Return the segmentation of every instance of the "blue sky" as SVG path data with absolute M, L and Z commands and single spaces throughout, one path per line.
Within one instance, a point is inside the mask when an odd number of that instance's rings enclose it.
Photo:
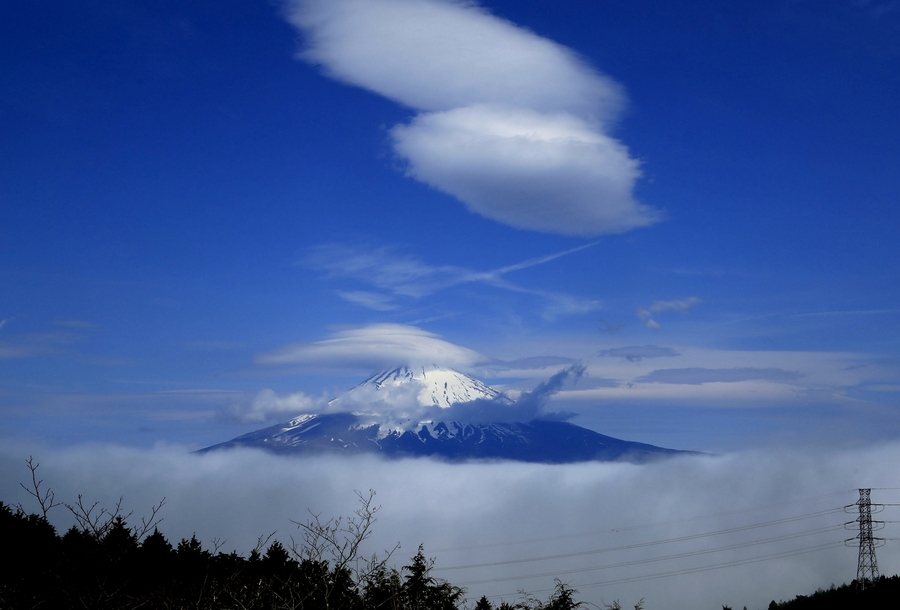
M 486 2 L 481 5 L 435 1 L 137 2 L 44 3 L 10 0 L 0 10 L 0 435 L 58 445 L 108 441 L 144 447 L 163 442 L 202 447 L 275 421 L 297 407 L 312 408 L 384 366 L 403 361 L 440 360 L 509 390 L 528 389 L 576 359 L 586 365 L 586 376 L 557 395 L 549 408 L 578 412 L 575 422 L 614 436 L 674 447 L 716 451 L 774 444 L 861 445 L 900 434 L 900 288 L 897 283 L 900 175 L 900 5 L 891 0 L 715 2 Z
M 518 579 L 470 587 L 471 595 L 545 590 L 561 574 L 592 604 L 646 600 L 646 608 L 759 607 L 855 577 L 856 550 L 843 547 L 843 510 L 869 485 L 877 502 L 896 503 L 900 449 L 900 246 L 900 120 L 900 4 L 895 0 L 783 0 L 673 3 L 609 0 L 442 2 L 437 0 L 93 1 L 78 3 L 6 0 L 0 12 L 0 501 L 28 504 L 22 459 L 34 454 L 45 482 L 69 503 L 79 494 L 110 507 L 122 496 L 137 516 L 166 496 L 163 529 L 173 541 L 193 533 L 245 554 L 264 531 L 286 542 L 306 508 L 329 517 L 353 512 L 356 490 L 376 489 L 383 505 L 372 551 L 402 543 L 397 566 L 422 542 L 443 567 L 592 548 L 625 543 L 691 536 L 837 508 L 820 523 L 837 528 L 800 539 L 812 522 L 795 520 L 771 546 L 730 547 L 772 534 L 755 530 L 714 543 L 721 549 L 695 565 L 740 567 L 660 579 L 671 564 L 656 563 L 606 571 L 600 558 L 489 573 Z M 717 453 L 651 464 L 459 464 L 338 457 L 290 458 L 243 451 L 198 455 L 187 452 L 312 410 L 385 366 L 437 361 L 513 393 L 533 388 L 575 361 L 586 370 L 544 408 L 578 414 L 571 421 L 619 438 Z M 878 551 L 883 574 L 897 572 L 898 548 L 890 542 Z M 662 560 L 650 548 L 608 561 Z M 438 573 L 459 584 L 477 577 L 459 571 Z M 705 550 L 686 541 L 671 552 Z

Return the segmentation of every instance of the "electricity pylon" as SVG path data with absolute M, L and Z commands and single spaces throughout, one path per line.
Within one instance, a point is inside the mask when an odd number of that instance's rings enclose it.
M 874 583 L 879 577 L 875 548 L 884 544 L 884 538 L 874 537 L 873 532 L 884 527 L 884 522 L 871 519 L 874 505 L 876 513 L 883 509 L 884 505 L 879 504 L 871 505 L 871 488 L 859 488 L 860 498 L 855 504 L 846 506 L 845 511 L 849 512 L 858 510 L 858 517 L 853 521 L 845 523 L 845 527 L 854 527 L 858 526 L 859 532 L 857 536 L 846 541 L 848 543 L 858 540 L 859 550 L 857 576 L 857 587 L 864 590 L 867 583 Z

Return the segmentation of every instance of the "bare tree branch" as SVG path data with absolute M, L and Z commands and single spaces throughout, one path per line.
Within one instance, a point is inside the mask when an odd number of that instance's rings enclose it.
M 64 504 L 74 517 L 80 529 L 98 539 L 103 538 L 113 526 L 118 518 L 124 521 L 130 517 L 133 511 L 123 514 L 122 507 L 124 496 L 120 496 L 113 509 L 109 510 L 102 507 L 95 513 L 100 502 L 95 502 L 89 507 L 85 505 L 83 497 L 80 493 L 74 505 Z
M 37 500 L 41 510 L 42 516 L 46 518 L 49 511 L 53 508 L 62 504 L 61 502 L 55 502 L 55 493 L 49 488 L 43 492 L 40 490 L 44 479 L 37 479 L 37 470 L 40 464 L 33 461 L 33 457 L 29 456 L 26 463 L 31 475 L 31 486 L 29 487 L 21 483 L 19 484 L 26 492 Z M 22 512 L 26 512 L 20 503 L 15 506 Z
M 257 542 L 257 543 L 251 553 L 255 552 L 261 554 L 263 549 L 268 545 L 269 541 L 273 538 L 277 531 L 274 531 L 266 536 L 259 536 Z
M 300 544 L 292 538 L 290 550 L 297 559 L 326 565 L 332 574 L 349 573 L 358 587 L 362 586 L 375 574 L 384 569 L 391 556 L 401 546 L 397 544 L 393 549 L 387 550 L 381 559 L 375 553 L 369 558 L 361 556 L 361 546 L 370 537 L 380 506 L 374 505 L 375 491 L 369 490 L 368 495 L 355 491 L 361 505 L 354 512 L 353 516 L 334 518 L 323 521 L 320 514 L 310 512 L 311 518 L 306 522 L 291 521 L 301 530 L 302 538 Z M 326 593 L 326 604 L 333 583 L 325 583 Z
M 149 517 L 141 517 L 141 527 L 134 527 L 132 531 L 138 542 L 142 541 L 150 532 L 151 530 L 156 528 L 163 518 L 158 518 L 157 514 L 165 504 L 166 499 L 164 496 L 157 504 L 151 507 L 151 512 Z

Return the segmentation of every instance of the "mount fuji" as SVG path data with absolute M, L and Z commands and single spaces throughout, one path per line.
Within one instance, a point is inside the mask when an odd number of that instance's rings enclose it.
M 391 458 L 427 456 L 452 461 L 479 459 L 508 460 L 544 463 L 565 463 L 591 461 L 622 461 L 642 463 L 689 452 L 612 438 L 539 412 L 538 408 L 572 373 L 571 368 L 562 371 L 530 393 L 525 393 L 516 400 L 472 377 L 457 371 L 432 365 L 425 367 L 404 366 L 380 372 L 329 402 L 324 413 L 301 414 L 286 422 L 262 429 L 201 450 L 205 452 L 240 447 L 260 448 L 281 454 L 378 454 Z

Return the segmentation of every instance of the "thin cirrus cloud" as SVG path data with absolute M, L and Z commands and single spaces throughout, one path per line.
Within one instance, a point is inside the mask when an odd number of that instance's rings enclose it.
M 5 340 L 0 340 L 0 360 L 13 360 L 37 357 L 64 353 L 68 348 L 82 340 L 82 334 L 68 330 L 58 331 L 57 330 L 46 331 L 14 335 Z
M 702 302 L 702 299 L 695 297 L 690 297 L 685 299 L 666 301 L 655 301 L 650 307 L 646 308 L 638 307 L 635 312 L 639 319 L 644 323 L 647 328 L 657 329 L 662 327 L 654 318 L 654 314 L 669 311 L 676 311 L 685 313 L 696 305 Z
M 655 313 L 666 311 L 679 311 L 684 312 L 696 305 L 702 302 L 702 299 L 695 297 L 688 297 L 690 298 L 668 301 L 656 301 L 648 308 L 650 312 Z
M 286 11 L 287 20 L 304 34 L 305 46 L 298 57 L 321 68 L 331 78 L 372 91 L 418 111 L 409 123 L 397 125 L 389 131 L 395 153 L 406 162 L 406 175 L 459 199 L 473 212 L 515 228 L 577 236 L 619 233 L 658 222 L 661 212 L 636 201 L 632 195 L 634 183 L 641 176 L 640 163 L 630 155 L 626 146 L 608 135 L 608 126 L 624 105 L 622 86 L 585 63 L 569 49 L 488 13 L 473 3 L 450 0 L 292 0 Z
M 597 354 L 601 356 L 617 357 L 622 358 L 630 362 L 639 362 L 644 359 L 664 357 L 675 357 L 681 354 L 672 348 L 652 345 L 645 345 L 643 346 L 627 346 L 602 350 Z
M 330 338 L 321 341 L 288 345 L 272 352 L 260 355 L 257 359 L 261 364 L 280 365 L 296 365 L 340 369 L 369 369 L 401 365 L 432 364 L 460 368 L 466 368 L 491 360 L 480 353 L 443 340 L 437 335 L 416 327 L 397 324 L 374 324 L 369 326 L 337 332 Z
M 697 385 L 707 383 L 735 383 L 747 381 L 761 381 L 784 382 L 795 381 L 803 377 L 802 373 L 773 367 L 767 368 L 742 367 L 738 368 L 710 368 L 691 367 L 687 368 L 658 369 L 634 380 L 637 382 Z
M 338 291 L 338 295 L 346 301 L 378 311 L 391 311 L 399 308 L 395 298 L 423 298 L 452 287 L 467 284 L 481 284 L 512 292 L 536 296 L 544 300 L 544 316 L 550 318 L 561 315 L 586 313 L 600 308 L 597 301 L 563 293 L 522 287 L 507 280 L 505 276 L 510 273 L 544 264 L 593 246 L 594 242 L 577 247 L 486 271 L 482 271 L 451 265 L 432 265 L 388 247 L 369 248 L 345 244 L 324 244 L 311 248 L 303 264 L 311 268 L 324 271 L 329 278 L 354 280 L 388 293 L 363 290 Z
M 349 302 L 377 311 L 392 311 L 398 309 L 397 305 L 393 303 L 391 297 L 379 293 L 375 293 L 367 291 L 338 291 L 337 294 L 343 299 Z

